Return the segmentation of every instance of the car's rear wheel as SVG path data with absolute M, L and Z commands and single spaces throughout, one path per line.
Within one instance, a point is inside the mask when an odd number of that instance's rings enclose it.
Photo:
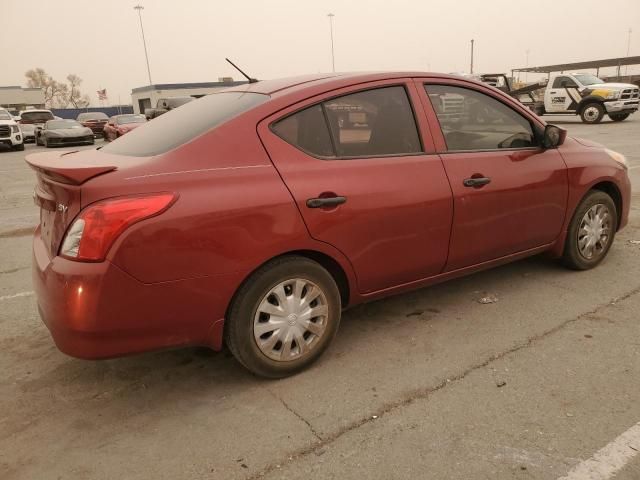
M 615 204 L 610 196 L 605 192 L 593 190 L 588 193 L 581 202 L 574 213 L 567 235 L 563 257 L 563 262 L 567 267 L 578 270 L 584 270 L 592 268 L 599 264 L 606 256 L 613 242 L 617 228 L 617 212 Z
M 46 148 L 50 148 L 50 146 L 46 136 L 43 139 L 43 141 L 42 145 Z
M 15 145 L 11 148 L 15 151 L 24 151 L 25 147 L 24 148 L 24 143 L 20 143 L 22 144 Z
M 599 123 L 602 119 L 604 117 L 605 111 L 604 107 L 599 103 L 593 102 L 585 105 L 582 109 L 580 113 L 581 118 L 584 123 L 592 124 Z
M 629 117 L 630 114 L 628 113 L 624 113 L 626 114 L 609 114 L 610 119 L 615 122 L 619 122 L 624 120 Z
M 225 342 L 238 361 L 254 374 L 271 378 L 285 377 L 300 371 L 308 366 L 322 354 L 336 334 L 341 316 L 341 303 L 339 291 L 333 278 L 319 263 L 303 257 L 287 256 L 271 261 L 256 271 L 237 292 L 228 313 L 225 326 Z

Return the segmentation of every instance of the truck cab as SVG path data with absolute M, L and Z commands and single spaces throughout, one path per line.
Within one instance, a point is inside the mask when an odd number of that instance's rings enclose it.
M 583 122 L 588 123 L 599 123 L 606 114 L 614 121 L 621 121 L 638 110 L 640 101 L 640 88 L 634 84 L 616 83 L 607 83 L 592 74 L 584 73 L 562 73 L 551 77 L 547 85 L 544 96 L 544 111 L 548 114 L 569 114 L 580 115 Z

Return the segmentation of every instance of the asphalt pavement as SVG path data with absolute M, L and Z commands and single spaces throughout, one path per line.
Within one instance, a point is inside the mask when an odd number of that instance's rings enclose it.
M 353 308 L 345 313 L 336 341 L 310 370 L 291 378 L 269 382 L 251 376 L 225 351 L 217 353 L 195 347 L 96 362 L 71 359 L 58 351 L 37 314 L 30 278 L 30 232 L 39 219 L 31 197 L 35 177 L 23 161 L 24 154 L 43 149 L 29 144 L 25 152 L 0 152 L 0 462 L 0 479 L 239 479 L 278 478 L 393 479 L 397 478 L 452 479 L 640 479 L 640 464 L 640 313 L 640 194 L 633 194 L 630 224 L 617 237 L 607 260 L 591 272 L 572 272 L 541 256 L 428 288 Z M 594 140 L 627 155 L 634 191 L 640 190 L 640 114 L 624 122 L 583 125 L 574 117 L 545 118 L 569 130 L 570 134 Z M 498 300 L 484 305 L 478 299 L 492 295 Z

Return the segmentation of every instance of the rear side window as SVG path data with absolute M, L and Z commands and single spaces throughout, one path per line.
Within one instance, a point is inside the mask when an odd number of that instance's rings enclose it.
M 143 128 L 135 129 L 101 149 L 106 152 L 116 154 L 132 156 L 152 156 L 164 153 L 188 142 L 203 133 L 268 100 L 268 95 L 249 92 L 223 92 L 208 95 L 200 99 L 195 100 L 162 115 L 145 124 Z
M 296 113 L 279 121 L 272 126 L 273 131 L 287 142 L 306 152 L 317 156 L 343 158 L 386 156 L 415 154 L 423 151 L 411 105 L 403 86 L 394 86 L 368 90 L 334 98 Z
M 305 109 L 287 117 L 273 125 L 273 131 L 284 140 L 291 144 L 312 155 L 326 157 L 331 157 L 335 156 L 334 150 L 324 114 L 322 105 L 319 104 Z
M 37 123 L 43 123 L 49 120 L 53 120 L 55 118 L 51 112 L 30 112 L 28 111 L 21 114 L 21 119 L 25 121 Z
M 531 124 L 528 119 L 495 98 L 470 89 L 446 85 L 426 85 L 425 88 L 438 118 L 447 146 L 448 151 L 463 151 L 529 148 L 537 145 Z

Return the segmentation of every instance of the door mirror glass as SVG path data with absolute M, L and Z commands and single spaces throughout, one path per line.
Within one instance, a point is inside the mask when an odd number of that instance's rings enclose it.
M 554 148 L 559 146 L 563 144 L 566 137 L 566 130 L 563 129 L 554 125 L 546 125 L 543 136 L 543 148 Z

